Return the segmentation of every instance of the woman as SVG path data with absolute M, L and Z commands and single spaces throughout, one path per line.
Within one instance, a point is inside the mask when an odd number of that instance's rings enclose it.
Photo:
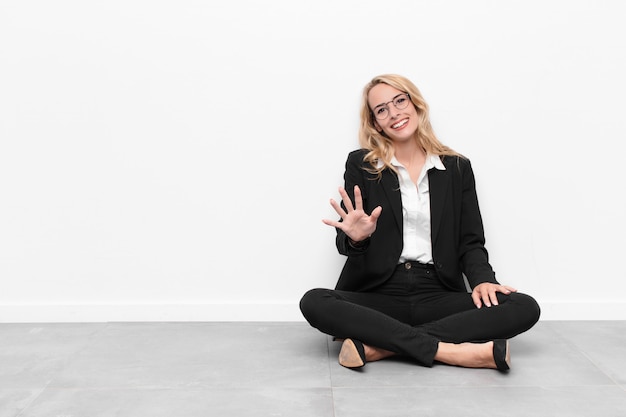
M 331 204 L 340 217 L 341 221 L 323 220 L 325 224 L 336 227 L 336 247 L 347 259 L 335 289 L 312 289 L 303 296 L 300 305 L 303 315 L 312 326 L 343 341 L 338 363 L 349 368 L 362 367 L 366 362 L 378 360 L 397 354 L 411 357 L 428 367 L 436 361 L 456 366 L 509 370 L 510 362 L 508 339 L 531 328 L 539 320 L 540 310 L 534 299 L 498 282 L 488 259 L 472 169 L 469 160 L 438 141 L 430 124 L 428 107 L 416 86 L 403 76 L 381 74 L 365 86 L 363 93 L 359 138 L 362 149 L 351 152 L 346 161 L 345 187 L 338 189 L 342 199 L 341 205 L 331 199 Z M 467 289 L 463 276 L 467 278 L 471 291 Z

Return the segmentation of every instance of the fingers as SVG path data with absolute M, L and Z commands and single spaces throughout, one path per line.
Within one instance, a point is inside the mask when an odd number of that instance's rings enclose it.
M 473 301 L 477 308 L 480 308 L 484 305 L 488 307 L 500 305 L 496 294 L 499 292 L 507 295 L 513 292 L 517 292 L 516 288 L 490 283 L 482 283 L 475 287 L 471 296 Z
M 498 305 L 497 297 L 495 297 L 495 293 L 494 291 L 493 295 L 493 299 L 489 290 L 485 288 L 479 289 L 475 288 L 472 294 L 472 298 L 477 308 L 481 308 L 483 305 L 487 307 L 491 307 L 493 305 Z
M 339 187 L 338 190 L 341 197 L 343 203 L 347 210 L 347 212 L 343 209 L 339 203 L 333 199 L 330 199 L 330 203 L 333 208 L 338 215 L 343 219 L 345 219 L 349 212 L 354 211 L 354 207 L 351 201 L 349 196 L 343 187 Z M 355 191 L 355 198 L 357 210 L 362 210 L 362 199 L 359 187 L 355 185 L 354 189 Z M 338 222 L 327 220 L 322 220 L 326 224 L 336 226 Z
M 337 221 L 326 219 L 322 219 L 322 222 L 327 225 L 330 226 L 337 228 L 339 228 L 341 227 L 341 223 Z
M 362 195 L 359 187 L 356 184 L 354 187 L 354 205 L 346 191 L 343 187 L 339 187 L 339 192 L 342 198 L 342 200 L 348 212 L 355 210 L 363 210 Z
M 373 223 L 376 224 L 378 219 L 380 216 L 382 212 L 382 208 L 381 206 L 377 206 L 372 212 L 370 215 L 370 218 Z
M 362 195 L 360 189 L 356 184 L 354 187 L 355 205 L 357 210 L 363 210 L 362 197 Z
M 342 198 L 342 201 L 348 212 L 354 211 L 354 207 L 351 200 L 347 193 L 343 187 L 339 187 L 339 193 Z M 355 185 L 355 191 L 357 187 Z
M 512 287 L 508 286 L 501 286 L 504 288 L 508 290 L 510 294 L 512 292 L 517 292 L 518 290 Z
M 382 207 L 378 206 L 368 216 L 363 209 L 363 204 L 362 195 L 359 187 L 354 185 L 354 206 L 349 195 L 343 187 L 339 187 L 338 190 L 342 199 L 343 206 L 333 199 L 330 199 L 330 203 L 334 210 L 340 216 L 341 221 L 325 219 L 322 220 L 324 224 L 338 228 L 342 230 L 352 238 L 357 241 L 362 240 L 358 238 L 365 238 L 373 233 L 376 228 L 376 224 L 382 212 Z
M 483 305 L 487 307 L 492 307 L 492 299 L 491 299 L 489 290 L 485 285 L 481 284 L 474 289 L 472 293 L 472 298 L 477 308 L 481 308 Z M 496 306 L 497 304 L 497 297 L 496 299 Z
M 496 306 L 498 305 L 498 301 L 497 297 L 496 292 L 494 289 L 490 289 L 488 292 L 488 296 L 489 302 L 485 301 L 485 305 L 488 307 L 491 307 L 492 305 Z
M 479 294 L 476 290 L 476 289 L 472 292 L 471 297 L 475 305 L 479 310 L 482 306 L 482 303 L 481 298 Z
M 340 205 L 341 204 L 337 203 L 334 199 L 331 199 L 330 202 L 331 205 L 340 217 L 343 219 L 347 216 L 347 214 Z M 351 210 L 349 209 L 348 209 L 349 211 Z

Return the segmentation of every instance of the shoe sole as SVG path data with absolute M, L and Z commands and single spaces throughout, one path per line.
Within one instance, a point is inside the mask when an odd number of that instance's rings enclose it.
M 343 343 L 339 355 L 339 364 L 345 367 L 350 368 L 357 368 L 361 367 L 365 365 L 354 343 L 351 339 L 346 339 Z

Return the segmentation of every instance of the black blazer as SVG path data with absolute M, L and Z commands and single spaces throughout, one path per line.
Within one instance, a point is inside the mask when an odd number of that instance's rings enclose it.
M 428 173 L 431 210 L 431 239 L 434 265 L 442 282 L 452 290 L 467 292 L 462 275 L 465 274 L 472 288 L 483 282 L 497 283 L 494 272 L 488 261 L 488 254 L 484 246 L 484 232 L 475 187 L 475 181 L 470 161 L 461 157 L 443 156 L 441 158 L 446 170 L 430 169 Z M 368 151 L 361 149 L 352 152 L 348 155 L 344 177 L 346 190 L 354 202 L 354 185 L 358 185 L 362 191 L 364 209 L 368 214 L 379 205 L 383 209 L 376 230 L 361 248 L 355 248 L 349 245 L 347 235 L 338 228 L 336 242 L 339 253 L 348 256 L 335 289 L 353 291 L 368 291 L 384 283 L 393 274 L 403 248 L 402 225 L 402 206 L 399 182 L 396 174 L 388 169 L 383 170 L 381 180 L 363 169 L 370 165 L 362 160 Z

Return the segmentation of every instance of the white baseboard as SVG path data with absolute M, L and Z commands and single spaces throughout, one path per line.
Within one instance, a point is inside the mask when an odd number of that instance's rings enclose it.
M 187 321 L 192 322 L 215 321 L 305 321 L 296 303 L 265 303 L 261 304 L 245 303 L 217 303 L 215 304 L 123 304 L 116 305 L 106 304 L 74 305 L 0 305 L 0 323 L 102 322 L 174 322 Z
M 626 301 L 604 301 L 582 302 L 560 301 L 544 302 L 538 301 L 541 308 L 541 320 L 626 320 Z
M 0 323 L 45 323 L 68 322 L 167 322 L 188 321 L 192 322 L 213 321 L 289 321 L 304 321 L 296 303 L 217 303 L 213 304 L 130 304 L 50 305 L 37 304 L 29 305 L 0 305 Z M 626 302 L 568 302 L 562 301 L 540 302 L 542 310 L 541 320 L 626 320 Z

